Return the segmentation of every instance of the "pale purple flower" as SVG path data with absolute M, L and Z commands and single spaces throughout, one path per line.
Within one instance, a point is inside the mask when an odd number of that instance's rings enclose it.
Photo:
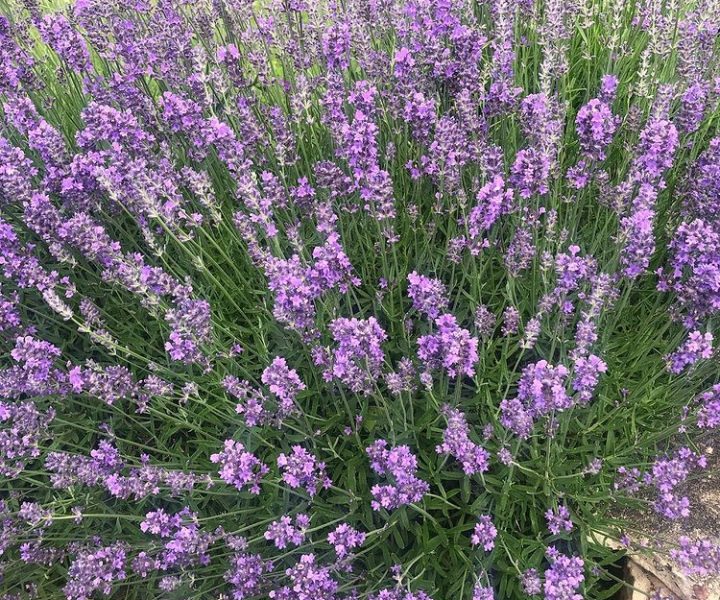
M 265 465 L 251 453 L 247 451 L 241 442 L 229 439 L 224 442 L 224 451 L 211 455 L 210 461 L 222 465 L 219 472 L 220 478 L 226 483 L 234 486 L 240 490 L 249 485 L 251 494 L 260 494 L 260 484 L 262 477 L 269 472 L 269 468 Z
M 579 403 L 584 404 L 591 400 L 594 390 L 597 385 L 600 374 L 607 372 L 607 364 L 598 356 L 592 354 L 586 357 L 579 356 L 574 362 L 574 378 L 572 384 L 575 391 L 579 393 Z
M 273 521 L 268 527 L 264 534 L 265 539 L 273 542 L 276 548 L 281 549 L 285 549 L 290 544 L 298 546 L 304 541 L 306 531 L 309 526 L 310 520 L 308 516 L 304 514 L 297 514 L 294 521 L 288 516 L 283 516 L 277 521 Z
M 426 277 L 414 271 L 408 275 L 408 296 L 413 302 L 413 307 L 418 311 L 431 319 L 436 319 L 439 315 L 447 310 L 448 306 L 447 291 L 445 286 L 440 280 Z
M 530 568 L 523 572 L 520 578 L 521 587 L 524 593 L 529 596 L 539 595 L 542 591 L 542 582 L 536 568 Z
M 479 579 L 473 587 L 473 591 L 472 600 L 494 600 L 495 596 L 492 587 L 486 586 Z
M 390 510 L 406 504 L 419 502 L 429 490 L 429 484 L 416 477 L 417 460 L 408 447 L 403 445 L 388 449 L 386 440 L 377 440 L 374 444 L 366 449 L 373 470 L 380 475 L 385 475 L 390 479 L 391 483 L 387 485 L 374 485 L 371 490 L 373 497 L 371 505 L 375 511 L 383 508 Z
M 447 420 L 447 427 L 443 433 L 443 443 L 436 447 L 436 451 L 440 454 L 449 454 L 462 464 L 464 472 L 468 475 L 486 472 L 489 467 L 489 453 L 481 446 L 473 442 L 469 437 L 470 429 L 463 414 L 459 410 L 444 406 L 443 411 Z
M 670 555 L 673 560 L 677 562 L 684 574 L 690 577 L 694 576 L 701 577 L 715 576 L 720 574 L 720 546 L 708 539 L 700 539 L 692 540 L 686 536 L 680 536 L 678 540 L 678 548 L 674 548 L 670 550 Z
M 353 548 L 360 546 L 365 542 L 366 534 L 357 530 L 345 523 L 342 523 L 327 535 L 327 542 L 333 546 L 337 555 L 340 559 L 344 558 L 350 554 Z
M 576 592 L 585 579 L 584 570 L 584 561 L 578 557 L 570 557 L 562 554 L 551 546 L 546 553 L 551 563 L 550 568 L 545 571 L 545 577 L 544 588 L 545 600 L 583 600 L 582 595 Z
M 113 584 L 124 579 L 126 575 L 125 567 L 126 557 L 126 547 L 120 542 L 110 546 L 89 547 L 77 550 L 68 570 L 67 583 L 63 589 L 67 600 L 89 600 L 97 592 L 109 597 L 113 589 Z
M 298 393 L 307 388 L 295 370 L 288 367 L 285 359 L 281 357 L 275 357 L 273 361 L 263 372 L 261 378 L 262 383 L 268 386 L 269 390 L 278 400 L 277 416 L 281 419 L 298 412 L 295 402 Z
M 614 116 L 609 105 L 601 100 L 594 98 L 580 108 L 575 121 L 582 152 L 590 159 L 600 161 L 605 160 L 605 150 L 612 140 L 620 119 Z
M 328 382 L 336 378 L 349 387 L 353 392 L 368 394 L 372 392 L 381 374 L 384 358 L 382 347 L 387 335 L 374 317 L 365 320 L 341 318 L 336 319 L 330 323 L 330 330 L 337 345 L 329 357 L 329 363 L 324 372 L 324 377 Z
M 701 394 L 698 399 L 701 404 L 698 414 L 698 426 L 701 428 L 715 428 L 720 427 L 720 384 L 717 384 L 708 391 Z
M 224 574 L 224 579 L 232 586 L 234 599 L 239 600 L 258 595 L 264 580 L 264 574 L 272 570 L 272 563 L 264 560 L 259 554 L 251 554 L 242 551 L 234 553 L 230 561 L 230 567 Z
M 312 498 L 321 488 L 328 489 L 332 483 L 325 470 L 325 463 L 319 461 L 300 445 L 294 445 L 290 454 L 281 453 L 276 460 L 282 474 L 282 480 L 294 489 L 303 487 Z
M 284 572 L 290 581 L 290 585 L 269 592 L 268 597 L 272 600 L 337 600 L 338 583 L 331 577 L 331 569 L 327 567 L 322 567 L 317 564 L 317 557 L 313 554 L 303 554 L 295 565 Z
M 478 359 L 478 339 L 471 336 L 469 331 L 458 326 L 456 318 L 451 314 L 445 314 L 435 319 L 435 323 L 438 328 L 438 333 L 423 336 L 418 339 L 418 356 L 425 364 L 428 369 L 445 368 L 449 377 L 453 378 L 465 375 L 472 378 L 475 373 L 475 364 Z
M 696 330 L 690 333 L 685 341 L 668 358 L 668 370 L 674 374 L 679 374 L 689 366 L 702 359 L 707 359 L 712 356 L 713 348 L 713 335 L 709 331 L 704 334 Z
M 471 536 L 471 542 L 473 546 L 482 546 L 485 551 L 491 551 L 495 546 L 495 539 L 497 535 L 497 531 L 489 515 L 481 515 L 479 518 L 479 522 L 475 525 L 473 533 Z
M 570 532 L 574 526 L 570 517 L 570 513 L 566 506 L 562 505 L 559 505 L 556 510 L 550 509 L 544 514 L 547 522 L 548 528 L 554 535 L 558 535 L 562 532 Z

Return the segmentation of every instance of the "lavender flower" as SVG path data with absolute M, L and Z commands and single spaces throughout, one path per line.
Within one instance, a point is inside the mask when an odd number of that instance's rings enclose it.
M 658 271 L 661 277 L 658 287 L 664 291 L 672 291 L 676 297 L 678 305 L 672 313 L 681 318 L 687 327 L 693 327 L 703 320 L 720 310 L 720 232 L 712 223 L 699 219 L 680 222 L 669 246 L 671 258 L 667 269 Z M 703 206 L 710 207 L 709 200 Z
M 40 443 L 50 438 L 49 426 L 55 416 L 55 411 L 51 408 L 44 412 L 39 411 L 34 403 L 30 401 L 14 404 L 0 402 L 0 423 L 3 427 L 0 431 L 0 473 L 5 477 L 13 478 L 18 476 L 25 468 L 28 462 L 40 456 Z
M 371 462 L 371 467 L 377 474 L 389 476 L 391 483 L 387 485 L 374 485 L 371 490 L 373 497 L 371 505 L 375 511 L 383 508 L 390 510 L 406 504 L 419 502 L 429 490 L 429 485 L 415 476 L 418 461 L 407 446 L 398 446 L 388 450 L 386 440 L 378 440 L 366 450 Z
M 309 525 L 310 521 L 308 516 L 304 514 L 299 514 L 295 516 L 294 526 L 291 518 L 287 516 L 281 517 L 279 521 L 273 521 L 264 534 L 265 539 L 273 542 L 278 549 L 285 549 L 289 543 L 298 546 L 305 540 L 305 532 Z
M 481 187 L 476 196 L 477 204 L 470 212 L 467 225 L 470 238 L 475 240 L 492 227 L 502 215 L 511 212 L 514 207 L 514 192 L 511 188 L 506 190 L 503 178 L 499 175 L 495 175 L 492 180 Z
M 349 555 L 353 548 L 361 546 L 365 542 L 366 534 L 357 530 L 345 523 L 342 523 L 327 535 L 327 542 L 333 546 L 339 559 L 342 559 Z
M 464 375 L 472 378 L 475 373 L 474 366 L 478 359 L 478 339 L 471 336 L 469 331 L 458 326 L 456 318 L 451 314 L 445 314 L 435 319 L 435 323 L 439 330 L 437 334 L 423 336 L 418 339 L 418 356 L 425 364 L 428 369 L 445 368 L 449 377 L 454 378 Z
M 368 394 L 372 392 L 376 381 L 380 376 L 384 359 L 384 355 L 381 344 L 388 337 L 373 316 L 366 320 L 340 318 L 330 322 L 330 330 L 337 346 L 330 357 L 324 376 L 327 381 L 338 379 L 350 388 L 353 392 Z
M 224 482 L 241 490 L 246 486 L 250 486 L 250 492 L 254 494 L 260 494 L 260 482 L 263 476 L 269 472 L 269 468 L 258 460 L 254 455 L 246 451 L 242 443 L 232 440 L 225 440 L 224 445 L 224 451 L 210 455 L 210 461 L 221 465 L 219 475 Z
M 496 316 L 489 310 L 487 306 L 481 304 L 477 306 L 475 311 L 474 322 L 477 333 L 481 338 L 487 338 L 491 337 L 495 329 L 496 323 Z
M 299 445 L 294 445 L 292 449 L 292 453 L 288 455 L 281 453 L 277 459 L 277 463 L 282 473 L 282 480 L 294 489 L 303 487 L 312 498 L 322 486 L 325 490 L 333 484 L 325 471 L 325 463 L 317 461 L 315 457 Z
M 674 374 L 679 374 L 686 368 L 701 359 L 709 359 L 712 355 L 712 351 L 713 335 L 709 332 L 703 334 L 698 330 L 690 332 L 685 342 L 668 357 L 668 370 Z
M 495 596 L 492 588 L 484 586 L 479 579 L 475 584 L 473 588 L 473 593 L 472 600 L 494 600 Z
M 511 173 L 510 182 L 518 191 L 521 198 L 529 198 L 535 195 L 541 195 L 545 194 L 549 191 L 548 182 L 550 171 L 550 162 L 547 156 L 533 148 L 529 148 L 518 151 L 514 162 L 511 168 Z
M 698 399 L 702 405 L 698 412 L 698 426 L 701 428 L 716 428 L 720 426 L 720 384 L 717 384 L 708 391 L 701 394 Z
M 704 577 L 717 575 L 720 571 L 720 546 L 707 539 L 702 539 L 692 540 L 686 536 L 680 536 L 678 540 L 679 547 L 670 550 L 670 557 L 677 562 L 684 574 L 691 577 L 694 576 Z
M 471 441 L 469 435 L 470 430 L 464 415 L 458 410 L 446 406 L 442 408 L 449 424 L 443 434 L 443 444 L 436 446 L 436 452 L 450 454 L 462 463 L 464 472 L 468 475 L 486 472 L 489 467 L 489 453 L 479 445 Z
M 441 281 L 423 276 L 414 271 L 408 275 L 409 286 L 408 287 L 408 295 L 413 302 L 413 307 L 421 313 L 432 319 L 436 319 L 441 313 L 445 312 L 448 306 L 447 291 L 444 285 Z
M 494 541 L 497 535 L 497 531 L 489 515 L 481 515 L 478 522 L 475 526 L 473 533 L 471 537 L 471 542 L 473 546 L 482 546 L 485 551 L 491 551 L 495 545 Z
M 502 335 L 506 337 L 517 333 L 520 321 L 520 315 L 518 310 L 512 306 L 508 306 L 503 312 L 502 316 L 503 322 L 502 331 Z
M 537 570 L 533 568 L 530 568 L 523 572 L 520 578 L 521 587 L 524 593 L 529 596 L 539 595 L 543 590 L 542 583 Z
M 282 419 L 297 412 L 295 401 L 298 393 L 307 388 L 301 380 L 296 371 L 288 368 L 286 360 L 281 357 L 276 357 L 271 364 L 263 372 L 261 378 L 262 383 L 268 386 L 270 391 L 278 400 L 278 417 Z
M 558 535 L 562 532 L 569 532 L 574 528 L 572 520 L 570 518 L 570 513 L 566 506 L 560 505 L 556 510 L 550 509 L 544 514 L 547 521 L 548 528 L 554 535 Z
M 263 574 L 272 570 L 272 563 L 264 561 L 262 557 L 258 554 L 251 554 L 243 552 L 235 552 L 231 559 L 231 567 L 224 573 L 224 579 L 232 586 L 233 592 L 233 597 L 237 600 L 241 600 L 259 594 L 263 582 Z
M 274 600 L 303 600 L 311 598 L 318 600 L 337 600 L 338 583 L 332 579 L 329 567 L 321 567 L 316 564 L 316 556 L 312 554 L 303 554 L 295 565 L 287 569 L 285 573 L 291 584 L 269 592 L 268 597 Z
M 551 563 L 550 568 L 545 571 L 544 593 L 546 600 L 582 600 L 582 595 L 575 592 L 584 580 L 584 561 L 577 557 L 569 557 L 561 553 L 551 546 L 546 553 Z
M 122 542 L 110 546 L 82 549 L 77 550 L 75 558 L 68 569 L 68 581 L 63 590 L 68 600 L 89 600 L 96 591 L 108 597 L 112 593 L 113 583 L 125 579 L 126 575 L 125 567 L 126 555 L 126 550 Z
M 607 365 L 602 359 L 592 353 L 587 357 L 578 357 L 574 362 L 574 367 L 575 377 L 572 383 L 574 390 L 579 393 L 579 401 L 582 405 L 588 402 L 592 399 L 593 392 L 598 382 L 599 374 L 607 372 Z
M 594 98 L 580 108 L 576 118 L 576 126 L 582 152 L 592 160 L 601 161 L 605 159 L 605 150 L 612 140 L 619 122 L 618 118 L 613 115 L 609 105 L 601 100 Z

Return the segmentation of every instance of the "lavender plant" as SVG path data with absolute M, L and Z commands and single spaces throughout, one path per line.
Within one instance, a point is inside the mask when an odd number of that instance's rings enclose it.
M 698 537 L 687 522 L 693 507 L 682 486 L 714 461 L 704 450 L 720 425 L 720 388 L 715 340 L 720 309 L 720 169 L 718 40 L 720 7 L 715 0 L 671 1 L 279 0 L 81 0 L 58 4 L 1 0 L 0 8 L 0 592 L 3 598 L 189 598 L 301 600 L 608 599 L 623 585 L 613 565 L 626 553 L 599 543 L 602 537 L 618 540 L 625 549 L 667 553 L 691 576 L 719 575 L 720 539 Z M 677 522 L 674 537 L 643 540 L 636 521 L 622 518 L 622 507 L 652 511 Z

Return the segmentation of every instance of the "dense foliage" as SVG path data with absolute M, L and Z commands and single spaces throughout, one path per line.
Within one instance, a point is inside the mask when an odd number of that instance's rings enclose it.
M 720 166 L 718 48 L 720 7 L 716 1 L 532 0 L 83 0 L 55 5 L 0 1 L 0 591 L 4 598 L 269 598 L 274 600 L 589 599 L 609 598 L 622 584 L 613 565 L 625 553 L 598 543 L 606 535 L 631 551 L 668 552 L 694 577 L 710 576 L 720 568 L 718 540 L 698 538 L 687 524 L 693 507 L 681 486 L 711 462 L 703 442 L 720 424 L 720 387 L 713 343 L 720 309 Z M 677 520 L 675 537 L 641 540 L 636 520 L 622 519 L 624 507 Z

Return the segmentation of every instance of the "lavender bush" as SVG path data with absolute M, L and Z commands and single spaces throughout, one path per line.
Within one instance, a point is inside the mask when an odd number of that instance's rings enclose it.
M 612 565 L 625 553 L 597 544 L 598 533 L 634 550 L 668 553 L 691 575 L 718 574 L 720 540 L 697 537 L 686 524 L 693 508 L 682 483 L 713 464 L 703 442 L 720 424 L 720 387 L 714 342 L 720 309 L 720 167 L 718 47 L 720 8 L 716 1 L 337 0 L 83 0 L 57 5 L 0 1 L 0 489 L 0 591 L 4 598 L 190 598 L 299 600 L 608 599 L 623 585 Z M 675 538 L 640 541 L 637 522 L 620 520 L 621 507 L 648 509 L 677 522 Z

